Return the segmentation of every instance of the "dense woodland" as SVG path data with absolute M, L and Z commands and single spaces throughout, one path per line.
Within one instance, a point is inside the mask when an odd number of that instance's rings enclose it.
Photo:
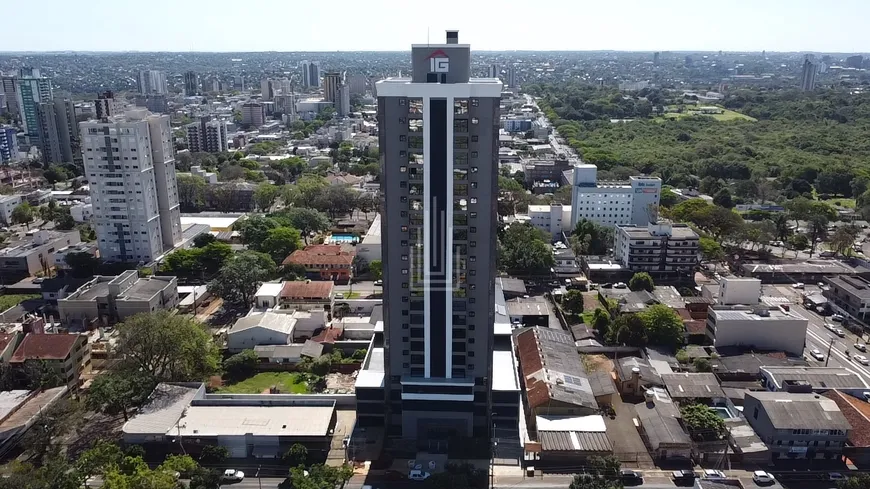
M 540 97 L 540 106 L 566 140 L 586 162 L 598 165 L 603 178 L 624 178 L 637 172 L 660 175 L 665 184 L 680 188 L 692 187 L 713 195 L 723 191 L 722 205 L 729 206 L 743 202 L 780 201 L 802 195 L 808 198 L 831 196 L 858 198 L 859 208 L 870 203 L 870 195 L 866 194 L 870 173 L 870 94 L 852 94 L 844 90 L 832 90 L 807 93 L 792 91 L 772 92 L 741 90 L 727 96 L 721 106 L 758 119 L 722 121 L 706 116 L 691 116 L 670 120 L 656 116 L 666 107 L 681 106 L 691 100 L 683 100 L 682 95 L 647 89 L 631 95 L 577 84 L 530 86 L 528 91 Z M 611 118 L 635 119 L 629 122 L 611 123 Z

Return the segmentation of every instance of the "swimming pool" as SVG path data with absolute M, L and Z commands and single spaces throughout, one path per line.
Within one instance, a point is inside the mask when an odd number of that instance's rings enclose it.
M 325 241 L 336 244 L 349 243 L 353 243 L 358 241 L 358 238 L 352 234 L 341 233 L 337 234 L 333 234 Z
M 721 418 L 726 419 L 737 417 L 734 413 L 732 413 L 730 409 L 724 406 L 713 406 L 712 408 Z

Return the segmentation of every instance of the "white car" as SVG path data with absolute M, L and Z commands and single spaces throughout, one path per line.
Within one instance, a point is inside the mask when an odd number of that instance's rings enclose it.
M 831 319 L 836 322 L 841 322 L 846 318 L 842 315 L 838 314 L 833 314 L 835 315 L 832 315 Z
M 792 287 L 796 289 L 804 289 L 806 284 L 802 283 L 799 282 L 792 285 Z
M 753 476 L 753 480 L 756 484 L 760 485 L 765 484 L 771 484 L 775 482 L 775 481 L 772 475 L 764 471 L 758 470 L 759 471 L 754 471 Z
M 838 328 L 834 330 L 834 331 L 837 336 L 842 338 L 845 337 L 845 332 L 841 329 Z
M 719 470 L 709 469 L 705 469 L 703 473 L 703 478 L 708 479 L 726 479 L 727 477 L 725 473 Z
M 244 472 L 238 470 L 232 469 L 226 469 L 222 477 L 223 480 L 232 481 L 242 481 L 245 476 Z
M 810 354 L 815 360 L 819 361 L 823 361 L 825 360 L 825 356 L 817 349 L 811 349 Z
M 866 352 L 867 350 L 867 348 L 866 344 L 860 343 L 856 343 L 854 346 L 855 349 L 859 351 Z
M 870 359 L 863 355 L 853 355 L 852 358 L 857 362 L 861 364 L 866 366 L 870 363 Z
M 408 477 L 409 479 L 415 481 L 424 481 L 432 475 L 428 472 L 426 472 L 419 470 L 410 470 Z

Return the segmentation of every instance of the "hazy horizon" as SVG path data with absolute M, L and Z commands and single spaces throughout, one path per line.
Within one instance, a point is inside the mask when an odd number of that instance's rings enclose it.
M 443 43 L 445 29 L 459 29 L 460 42 L 470 44 L 475 51 L 553 51 L 716 52 L 855 53 L 870 52 L 870 36 L 864 35 L 870 4 L 859 0 L 833 0 L 825 3 L 809 0 L 732 0 L 722 7 L 685 0 L 668 0 L 658 3 L 628 0 L 616 4 L 552 0 L 536 10 L 533 4 L 511 0 L 492 2 L 445 0 L 432 5 L 388 0 L 277 3 L 269 0 L 249 0 L 241 5 L 227 0 L 175 2 L 168 0 L 153 0 L 146 5 L 93 0 L 87 6 L 63 0 L 43 0 L 37 9 L 7 9 L 2 53 L 69 52 L 207 52 L 404 52 L 413 43 Z

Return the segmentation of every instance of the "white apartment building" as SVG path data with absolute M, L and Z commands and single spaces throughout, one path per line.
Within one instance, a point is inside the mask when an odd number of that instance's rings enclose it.
M 808 320 L 785 305 L 774 308 L 764 305 L 759 305 L 751 308 L 746 306 L 714 306 L 709 309 L 707 321 L 707 335 L 712 341 L 715 347 L 739 346 L 758 350 L 773 351 L 782 351 L 795 355 L 802 355 L 805 345 Z
M 141 94 L 168 94 L 168 87 L 165 73 L 157 70 L 140 70 L 138 74 L 137 83 L 138 92 Z
M 20 194 L 15 194 L 11 195 L 6 195 L 0 196 L 0 222 L 7 226 L 11 224 L 11 215 L 15 208 L 19 206 L 23 201 L 23 196 Z
M 663 221 L 642 226 L 628 225 L 616 227 L 614 249 L 614 257 L 623 266 L 635 272 L 646 271 L 655 278 L 676 278 L 682 275 L 690 274 L 700 260 L 699 235 L 685 224 L 673 224 Z
M 597 182 L 597 165 L 587 164 L 574 165 L 573 175 L 571 229 L 582 218 L 604 225 L 627 225 L 631 224 L 643 226 L 657 218 L 653 210 L 657 211 L 661 192 L 661 179 L 657 177 L 639 176 L 631 176 L 628 182 Z
M 152 114 L 144 109 L 136 109 L 102 121 L 81 122 L 82 146 L 85 170 L 89 180 L 97 236 L 101 257 L 106 260 L 126 262 L 150 262 L 181 241 L 182 235 L 172 138 L 169 116 Z
M 227 121 L 217 120 L 202 122 L 196 122 L 189 124 L 185 127 L 187 138 L 188 148 L 191 153 L 202 152 L 208 152 L 212 153 L 225 152 L 228 150 L 227 132 Z
M 554 237 L 558 237 L 564 232 L 570 233 L 573 229 L 571 226 L 571 206 L 557 204 L 552 205 L 528 205 L 528 211 L 529 221 L 534 227 L 550 234 Z

